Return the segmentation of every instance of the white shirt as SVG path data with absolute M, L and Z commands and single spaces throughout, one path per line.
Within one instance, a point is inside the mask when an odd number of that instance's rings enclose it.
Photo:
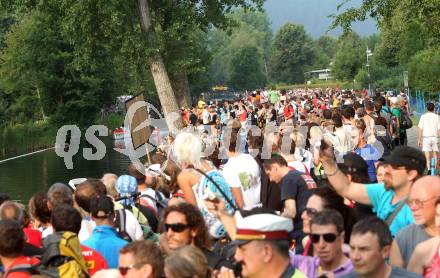
M 249 154 L 240 153 L 238 156 L 229 158 L 227 163 L 224 165 L 223 172 L 226 181 L 231 188 L 241 188 L 243 195 L 244 205 L 243 209 L 249 210 L 255 207 L 260 206 L 261 177 L 260 168 L 258 164 L 252 156 Z
M 422 131 L 422 136 L 425 137 L 437 137 L 438 135 L 438 131 L 440 127 L 439 115 L 436 114 L 431 112 L 427 112 L 421 116 L 418 126 Z
M 86 218 L 81 220 L 81 228 L 78 234 L 79 241 L 82 242 L 88 239 L 91 235 L 93 230 L 96 226 L 96 224 L 93 220 Z
M 54 227 L 50 226 L 49 227 L 42 229 L 39 230 L 42 232 L 42 237 L 43 239 L 52 234 L 53 234 L 53 228 Z
M 210 114 L 208 110 L 207 109 L 203 109 L 202 112 L 202 120 L 204 125 L 205 125 L 209 124 L 209 120 Z

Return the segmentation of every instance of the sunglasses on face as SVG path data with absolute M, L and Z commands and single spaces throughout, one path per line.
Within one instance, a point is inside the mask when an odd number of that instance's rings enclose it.
M 188 224 L 179 223 L 175 223 L 173 224 L 165 224 L 165 231 L 168 231 L 170 229 L 174 232 L 181 233 L 179 232 L 183 232 L 186 229 L 190 227 Z
M 316 209 L 312 208 L 307 208 L 307 206 L 304 210 L 310 218 L 311 217 L 312 217 L 318 213 L 318 211 Z
M 129 270 L 133 268 L 137 268 L 143 265 L 130 265 L 128 266 L 122 266 L 118 267 L 119 273 L 123 276 L 125 276 L 128 272 Z
M 324 241 L 328 243 L 331 243 L 335 241 L 337 237 L 337 235 L 332 233 L 326 233 L 324 234 L 310 234 L 310 237 L 313 243 L 317 243 L 319 242 L 321 237 L 323 237 Z

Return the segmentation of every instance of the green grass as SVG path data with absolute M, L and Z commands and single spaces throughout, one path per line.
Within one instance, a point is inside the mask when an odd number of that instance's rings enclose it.
M 0 157 L 7 157 L 25 153 L 53 146 L 55 142 L 57 129 L 49 124 L 47 121 L 40 121 L 36 122 L 32 122 L 23 124 L 8 124 L 1 127 L 0 138 Z
M 54 146 L 56 139 L 56 135 L 59 128 L 54 126 L 48 121 L 38 121 L 36 122 L 31 122 L 23 124 L 7 124 L 0 126 L 0 159 L 14 156 Z M 110 130 L 112 130 L 123 125 L 124 115 L 113 113 L 96 120 L 96 124 L 103 124 Z
M 123 126 L 124 122 L 124 118 L 125 116 L 124 114 L 112 113 L 100 118 L 97 120 L 97 124 L 101 124 L 106 126 L 109 130 L 112 130 L 118 127 Z

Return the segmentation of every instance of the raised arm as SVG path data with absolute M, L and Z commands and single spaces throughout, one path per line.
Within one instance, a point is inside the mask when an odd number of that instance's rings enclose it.
M 350 182 L 347 176 L 342 173 L 338 168 L 335 159 L 334 150 L 330 142 L 323 140 L 321 146 L 319 154 L 319 158 L 324 168 L 324 170 L 329 181 L 332 186 L 336 191 L 340 195 L 356 202 L 364 204 L 371 204 L 366 188 L 365 184 Z

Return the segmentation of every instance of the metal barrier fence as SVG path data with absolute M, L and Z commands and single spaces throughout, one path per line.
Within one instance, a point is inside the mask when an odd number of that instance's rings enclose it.
M 429 95 L 422 91 L 418 90 L 416 90 L 414 96 L 410 94 L 409 98 L 411 110 L 414 116 L 418 118 L 423 114 L 426 112 L 426 103 L 431 102 L 435 103 L 435 112 L 440 115 L 440 92 L 434 95 L 433 94 Z

